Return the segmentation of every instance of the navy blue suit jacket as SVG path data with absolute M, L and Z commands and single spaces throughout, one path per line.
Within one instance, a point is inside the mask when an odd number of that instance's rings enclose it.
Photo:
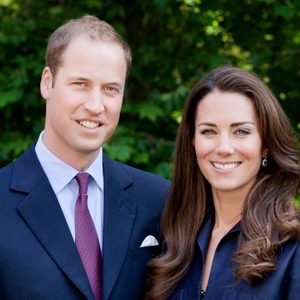
M 61 299 L 65 300 L 88 299 L 93 299 L 92 292 L 82 265 L 74 242 L 57 199 L 43 170 L 35 154 L 34 144 L 14 162 L 0 170 L 0 299 L 44 300 Z M 155 175 L 132 168 L 114 161 L 105 156 L 103 160 L 104 172 L 104 218 L 103 241 L 103 300 L 138 300 L 143 299 L 148 259 L 160 253 L 162 247 L 158 246 L 139 248 L 145 236 L 151 235 L 155 236 L 161 244 L 161 237 L 159 231 L 159 222 L 162 209 L 168 192 L 169 182 Z
M 250 285 L 242 280 L 238 282 L 234 277 L 234 268 L 232 258 L 237 248 L 238 237 L 240 232 L 240 224 L 237 224 L 227 233 L 219 243 L 214 256 L 209 279 L 205 295 L 205 300 L 300 300 L 300 241 L 289 242 L 280 248 L 277 253 L 277 269 L 269 275 L 263 283 L 255 285 Z M 170 300 L 196 300 L 200 299 L 200 285 L 204 264 L 204 260 L 208 249 L 211 233 L 214 223 L 212 214 L 210 214 L 201 228 L 197 238 L 197 243 L 195 247 L 195 255 L 193 263 L 190 269 L 186 275 L 179 283 Z

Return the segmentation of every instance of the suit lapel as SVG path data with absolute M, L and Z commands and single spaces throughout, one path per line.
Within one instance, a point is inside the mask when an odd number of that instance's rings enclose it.
M 136 199 L 129 198 L 129 197 L 125 189 L 134 183 L 117 163 L 104 156 L 104 217 L 103 240 L 103 290 L 104 300 L 107 300 L 116 282 L 126 256 L 128 255 L 128 247 L 131 233 L 135 217 L 136 205 Z
M 69 278 L 82 292 L 88 299 L 93 299 L 92 293 L 85 273 L 82 266 L 78 253 L 62 211 L 55 195 L 49 183 L 47 178 L 42 169 L 35 154 L 33 146 L 16 161 L 14 171 L 11 188 L 16 191 L 28 193 L 24 200 L 20 203 L 17 209 L 20 215 L 44 248 L 60 268 Z

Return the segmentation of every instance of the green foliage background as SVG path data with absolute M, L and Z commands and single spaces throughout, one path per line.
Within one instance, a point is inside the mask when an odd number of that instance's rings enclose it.
M 44 55 L 47 39 L 50 33 L 64 21 L 87 14 L 95 15 L 113 25 L 132 47 L 134 56 L 133 65 L 129 75 L 125 100 L 119 127 L 111 142 L 105 146 L 105 150 L 111 157 L 169 178 L 176 133 L 185 99 L 193 85 L 210 69 L 222 65 L 230 64 L 255 72 L 268 84 L 277 96 L 296 130 L 300 132 L 300 6 L 300 0 L 146 0 L 142 1 L 66 0 L 0 0 L 0 139 L 0 166 L 5 165 L 26 149 L 43 128 L 45 105 L 39 94 L 39 85 L 40 75 L 44 65 Z

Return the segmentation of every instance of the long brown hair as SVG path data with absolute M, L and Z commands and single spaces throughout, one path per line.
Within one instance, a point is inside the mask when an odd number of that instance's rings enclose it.
M 162 218 L 162 229 L 167 246 L 166 253 L 148 263 L 151 269 L 147 299 L 165 300 L 169 297 L 182 277 L 186 274 L 192 262 L 197 234 L 201 226 L 206 213 L 213 205 L 210 193 L 210 186 L 198 168 L 193 142 L 195 131 L 195 116 L 198 103 L 208 94 L 217 89 L 224 92 L 233 92 L 242 94 L 251 99 L 255 109 L 259 123 L 259 127 L 263 143 L 262 147 L 268 149 L 268 165 L 260 169 L 255 183 L 246 200 L 243 210 L 238 248 L 233 259 L 236 264 L 236 279 L 243 279 L 250 284 L 264 280 L 267 273 L 276 269 L 276 263 L 275 250 L 281 245 L 289 240 L 300 238 L 300 222 L 299 211 L 295 208 L 293 199 L 299 187 L 300 166 L 296 135 L 278 101 L 269 89 L 262 81 L 252 74 L 237 68 L 223 67 L 214 70 L 201 80 L 193 89 L 186 103 L 177 138 L 172 185 L 170 195 Z

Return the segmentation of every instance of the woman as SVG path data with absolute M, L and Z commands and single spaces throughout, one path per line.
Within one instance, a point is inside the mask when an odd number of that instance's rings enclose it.
M 253 75 L 240 69 L 229 67 L 215 69 L 195 86 L 186 104 L 177 140 L 177 144 L 172 188 L 164 214 L 162 226 L 167 248 L 164 254 L 150 262 L 151 272 L 147 299 L 152 300 L 240 299 L 300 299 L 300 212 L 295 208 L 293 199 L 299 187 L 299 153 L 295 134 L 277 100 L 264 83 Z

